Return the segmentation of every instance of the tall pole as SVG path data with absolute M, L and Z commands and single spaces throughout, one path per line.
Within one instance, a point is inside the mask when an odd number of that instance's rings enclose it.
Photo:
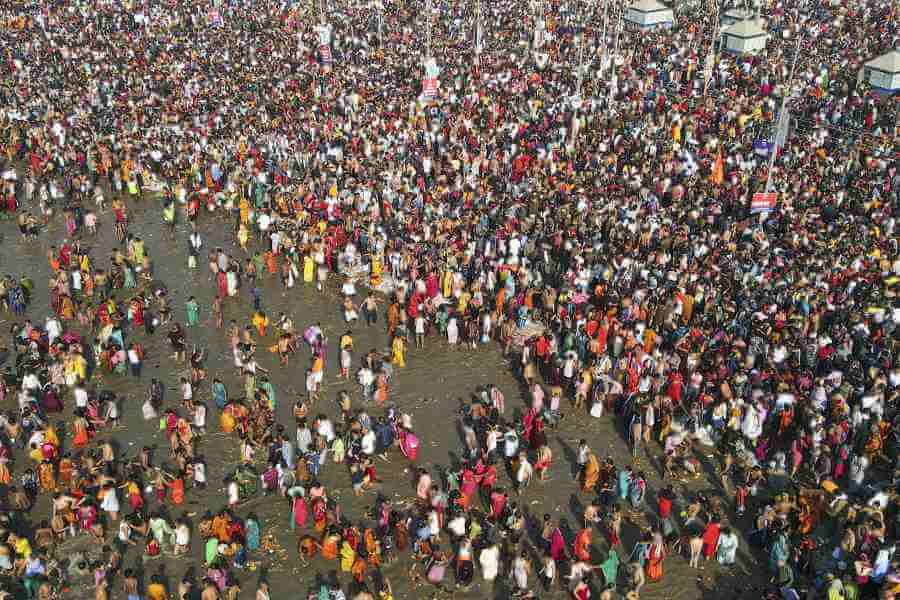
M 586 42 L 586 28 L 583 24 L 581 32 L 581 37 L 577 62 L 577 76 L 576 95 L 580 95 L 583 82 L 584 70 L 584 49 Z
M 618 50 L 618 46 L 622 23 L 622 15 L 624 11 L 620 9 L 618 13 L 614 35 L 613 51 L 610 57 L 610 70 L 608 102 L 608 106 L 611 108 L 614 100 L 614 91 L 617 85 L 616 76 L 616 64 L 615 62 Z
M 792 95 L 794 74 L 803 37 L 802 33 L 798 30 L 797 35 L 798 37 L 792 62 L 788 75 L 786 88 L 783 94 L 777 121 L 773 146 L 770 150 L 770 153 L 765 190 L 766 194 L 774 190 L 773 176 L 774 166 L 778 149 L 779 139 L 788 125 L 787 104 L 788 97 Z
M 433 19 L 432 12 L 432 0 L 427 0 L 426 5 L 426 17 L 427 21 L 426 28 L 426 41 L 425 58 L 427 59 L 431 58 L 432 54 L 431 48 L 432 46 L 432 23 Z
M 480 68 L 480 57 L 482 49 L 481 47 L 483 43 L 482 36 L 482 25 L 481 4 L 480 0 L 476 0 L 475 4 L 474 25 L 474 39 L 475 65 L 476 69 Z
M 607 35 L 608 15 L 610 0 L 604 0 L 603 5 L 604 3 L 603 22 L 601 32 L 601 41 L 603 49 L 602 57 L 600 63 L 598 76 L 602 76 L 604 67 L 604 62 L 607 57 Z
M 578 114 L 580 109 L 583 104 L 581 97 L 584 75 L 586 70 L 584 62 L 584 49 L 586 44 L 587 38 L 588 19 L 586 15 L 579 15 L 582 21 L 581 32 L 581 37 L 577 62 L 577 74 L 576 87 L 574 97 L 571 127 L 572 135 L 572 146 L 576 144 L 580 126 Z M 576 3 L 576 7 L 580 8 L 580 4 Z
M 711 24 L 712 30 L 709 50 L 706 57 L 706 63 L 704 66 L 704 84 L 703 95 L 705 100 L 707 95 L 717 57 L 717 42 L 721 28 L 720 24 L 718 0 L 711 0 L 710 4 L 712 8 L 712 19 Z
M 384 7 L 379 0 L 377 7 L 378 11 L 377 18 L 378 36 L 379 48 L 383 48 L 383 19 Z

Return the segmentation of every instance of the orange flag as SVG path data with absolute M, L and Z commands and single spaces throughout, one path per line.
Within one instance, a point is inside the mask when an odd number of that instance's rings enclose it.
M 716 185 L 722 185 L 724 181 L 724 164 L 722 152 L 720 147 L 717 154 L 710 177 L 710 182 Z

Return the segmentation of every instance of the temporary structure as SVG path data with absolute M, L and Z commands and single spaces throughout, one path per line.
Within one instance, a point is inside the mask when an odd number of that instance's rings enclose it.
M 738 22 L 726 28 L 723 32 L 724 42 L 724 46 L 726 50 L 740 54 L 753 53 L 759 52 L 765 49 L 768 35 L 760 22 L 755 19 L 751 19 Z
M 674 23 L 674 14 L 672 9 L 657 0 L 637 0 L 629 6 L 625 13 L 624 20 L 631 25 L 644 29 L 658 27 L 671 27 Z
M 743 8 L 739 7 L 737 8 L 733 8 L 723 13 L 721 20 L 721 24 L 726 27 L 742 21 L 751 20 L 758 17 L 754 11 L 748 8 Z
M 870 85 L 874 88 L 881 91 L 892 92 L 900 91 L 900 53 L 895 48 L 886 53 L 865 63 L 863 67 L 864 76 Z

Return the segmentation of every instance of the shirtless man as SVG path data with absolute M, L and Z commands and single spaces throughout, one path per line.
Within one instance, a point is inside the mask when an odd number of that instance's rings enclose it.
M 203 590 L 201 594 L 201 600 L 220 600 L 220 596 L 217 588 L 213 582 L 209 580 L 205 580 L 203 586 Z
M 132 569 L 126 569 L 123 574 L 124 576 L 123 587 L 126 594 L 127 600 L 140 600 L 138 589 L 138 580 Z
M 191 596 L 192 584 L 190 580 L 186 577 L 179 582 L 177 590 L 177 600 L 187 600 Z
M 108 600 L 109 597 L 108 592 L 108 583 L 105 576 L 96 583 L 95 590 L 95 600 Z

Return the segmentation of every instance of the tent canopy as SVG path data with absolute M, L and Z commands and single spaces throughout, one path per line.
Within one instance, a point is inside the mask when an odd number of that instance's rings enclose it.
M 650 13 L 670 10 L 670 8 L 657 0 L 638 0 L 627 7 L 631 10 L 643 13 Z
M 737 22 L 724 30 L 723 34 L 727 36 L 732 36 L 745 39 L 761 37 L 766 35 L 766 30 L 754 19 Z
M 900 73 L 900 52 L 894 49 L 892 49 L 886 53 L 865 63 L 866 68 L 890 74 L 896 74 Z

